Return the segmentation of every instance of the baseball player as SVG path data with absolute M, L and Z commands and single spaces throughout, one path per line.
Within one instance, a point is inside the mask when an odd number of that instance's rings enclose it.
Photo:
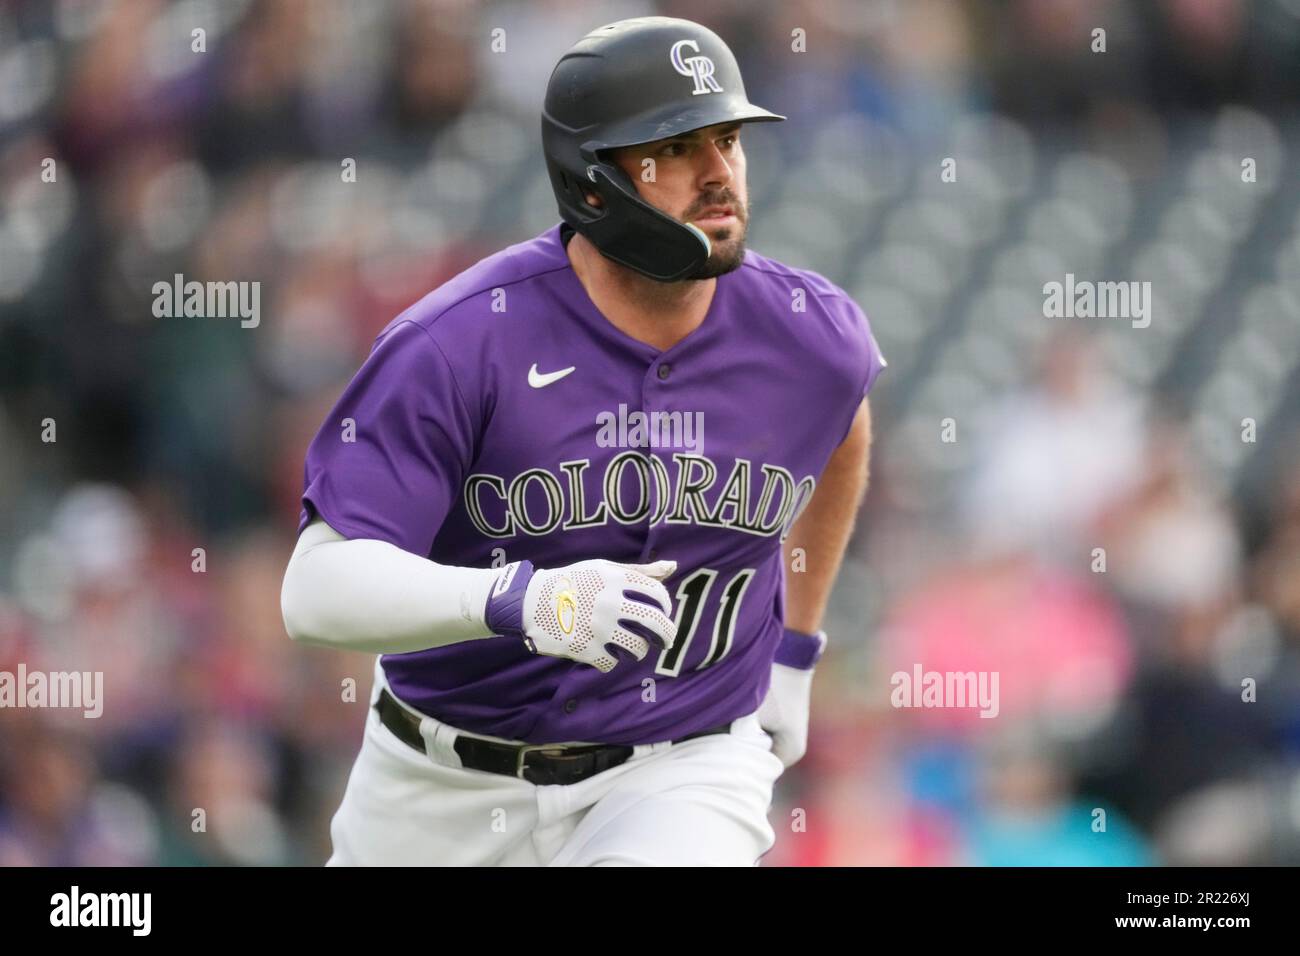
M 820 620 L 866 483 L 870 425 L 866 394 L 884 364 L 861 309 L 827 279 L 745 250 L 749 210 L 742 125 L 785 118 L 748 103 L 735 57 L 716 34 L 690 21 L 650 16 L 595 29 L 561 58 L 548 83 L 542 119 L 545 158 L 563 222 L 474 266 L 418 301 L 387 325 L 308 450 L 299 541 L 284 578 L 281 608 L 293 639 L 378 654 L 363 745 L 331 827 L 334 865 L 755 865 L 776 839 L 768 818 L 774 781 L 805 749 L 812 672 L 826 642 Z

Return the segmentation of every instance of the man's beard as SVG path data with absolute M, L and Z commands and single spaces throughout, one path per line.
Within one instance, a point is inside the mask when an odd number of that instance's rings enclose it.
M 748 221 L 748 209 L 742 217 L 737 215 L 737 226 L 727 228 L 725 237 L 716 239 L 710 235 L 711 251 L 706 261 L 690 278 L 694 280 L 702 280 L 714 278 L 735 270 L 743 264 Z

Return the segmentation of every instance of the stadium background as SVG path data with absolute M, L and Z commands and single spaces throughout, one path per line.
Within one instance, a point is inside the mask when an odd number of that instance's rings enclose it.
M 890 362 L 872 397 L 877 433 L 871 489 L 826 624 L 833 645 L 817 676 L 809 755 L 778 783 L 771 864 L 1294 863 L 1300 860 L 1300 442 L 1300 0 L 909 2 L 416 3 L 331 0 L 0 2 L 0 669 L 104 670 L 106 707 L 98 721 L 60 710 L 0 710 L 0 864 L 319 863 L 328 852 L 328 825 L 359 742 L 364 704 L 340 701 L 345 677 L 369 687 L 369 658 L 294 646 L 283 632 L 277 596 L 295 530 L 304 446 L 378 330 L 411 301 L 484 255 L 540 232 L 558 219 L 541 160 L 537 115 L 546 78 L 559 53 L 595 25 L 652 11 L 713 26 L 736 50 L 752 99 L 791 118 L 747 133 L 755 250 L 826 274 L 860 301 Z M 913 667 L 1000 672 L 1000 715 L 891 708 L 890 674 Z M 1045 319 L 1041 285 L 1065 277 L 1150 281 L 1156 295 L 1149 329 L 1118 319 Z M 263 321 L 153 318 L 151 285 L 180 272 L 188 279 L 260 280 Z M 340 182 L 343 158 L 357 160 L 357 183 Z M 957 159 L 957 182 L 940 182 L 943 158 Z M 192 28 L 206 29 L 207 52 L 190 52 Z M 1258 681 L 1258 702 L 1242 703 L 1242 679 Z M 1093 28 L 1106 28 L 1106 53 L 1091 52 Z M 39 179 L 45 157 L 56 159 L 57 183 Z M 57 421 L 57 442 L 40 440 L 44 418 Z M 807 52 L 792 52 L 792 29 L 806 30 Z M 192 832 L 193 809 L 206 810 L 206 832 Z

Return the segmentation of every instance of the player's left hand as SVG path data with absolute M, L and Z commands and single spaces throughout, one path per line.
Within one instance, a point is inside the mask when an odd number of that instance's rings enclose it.
M 810 713 L 811 687 L 815 664 L 826 642 L 825 632 L 812 635 L 787 629 L 773 665 L 769 690 L 758 712 L 760 726 L 773 738 L 772 750 L 787 769 L 801 759 L 806 750 Z

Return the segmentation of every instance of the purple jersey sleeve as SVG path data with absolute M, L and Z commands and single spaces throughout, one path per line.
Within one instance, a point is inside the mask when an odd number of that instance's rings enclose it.
M 424 326 L 405 320 L 387 328 L 337 402 L 311 444 L 307 454 L 300 530 L 317 514 L 344 537 L 381 540 L 426 557 L 441 524 L 452 507 L 473 457 L 477 429 L 445 355 Z
M 845 316 L 843 358 L 848 364 L 850 381 L 854 383 L 849 398 L 847 418 L 841 431 L 837 446 L 847 438 L 860 405 L 887 364 L 875 339 L 866 316 L 854 300 L 846 294 L 839 300 Z

